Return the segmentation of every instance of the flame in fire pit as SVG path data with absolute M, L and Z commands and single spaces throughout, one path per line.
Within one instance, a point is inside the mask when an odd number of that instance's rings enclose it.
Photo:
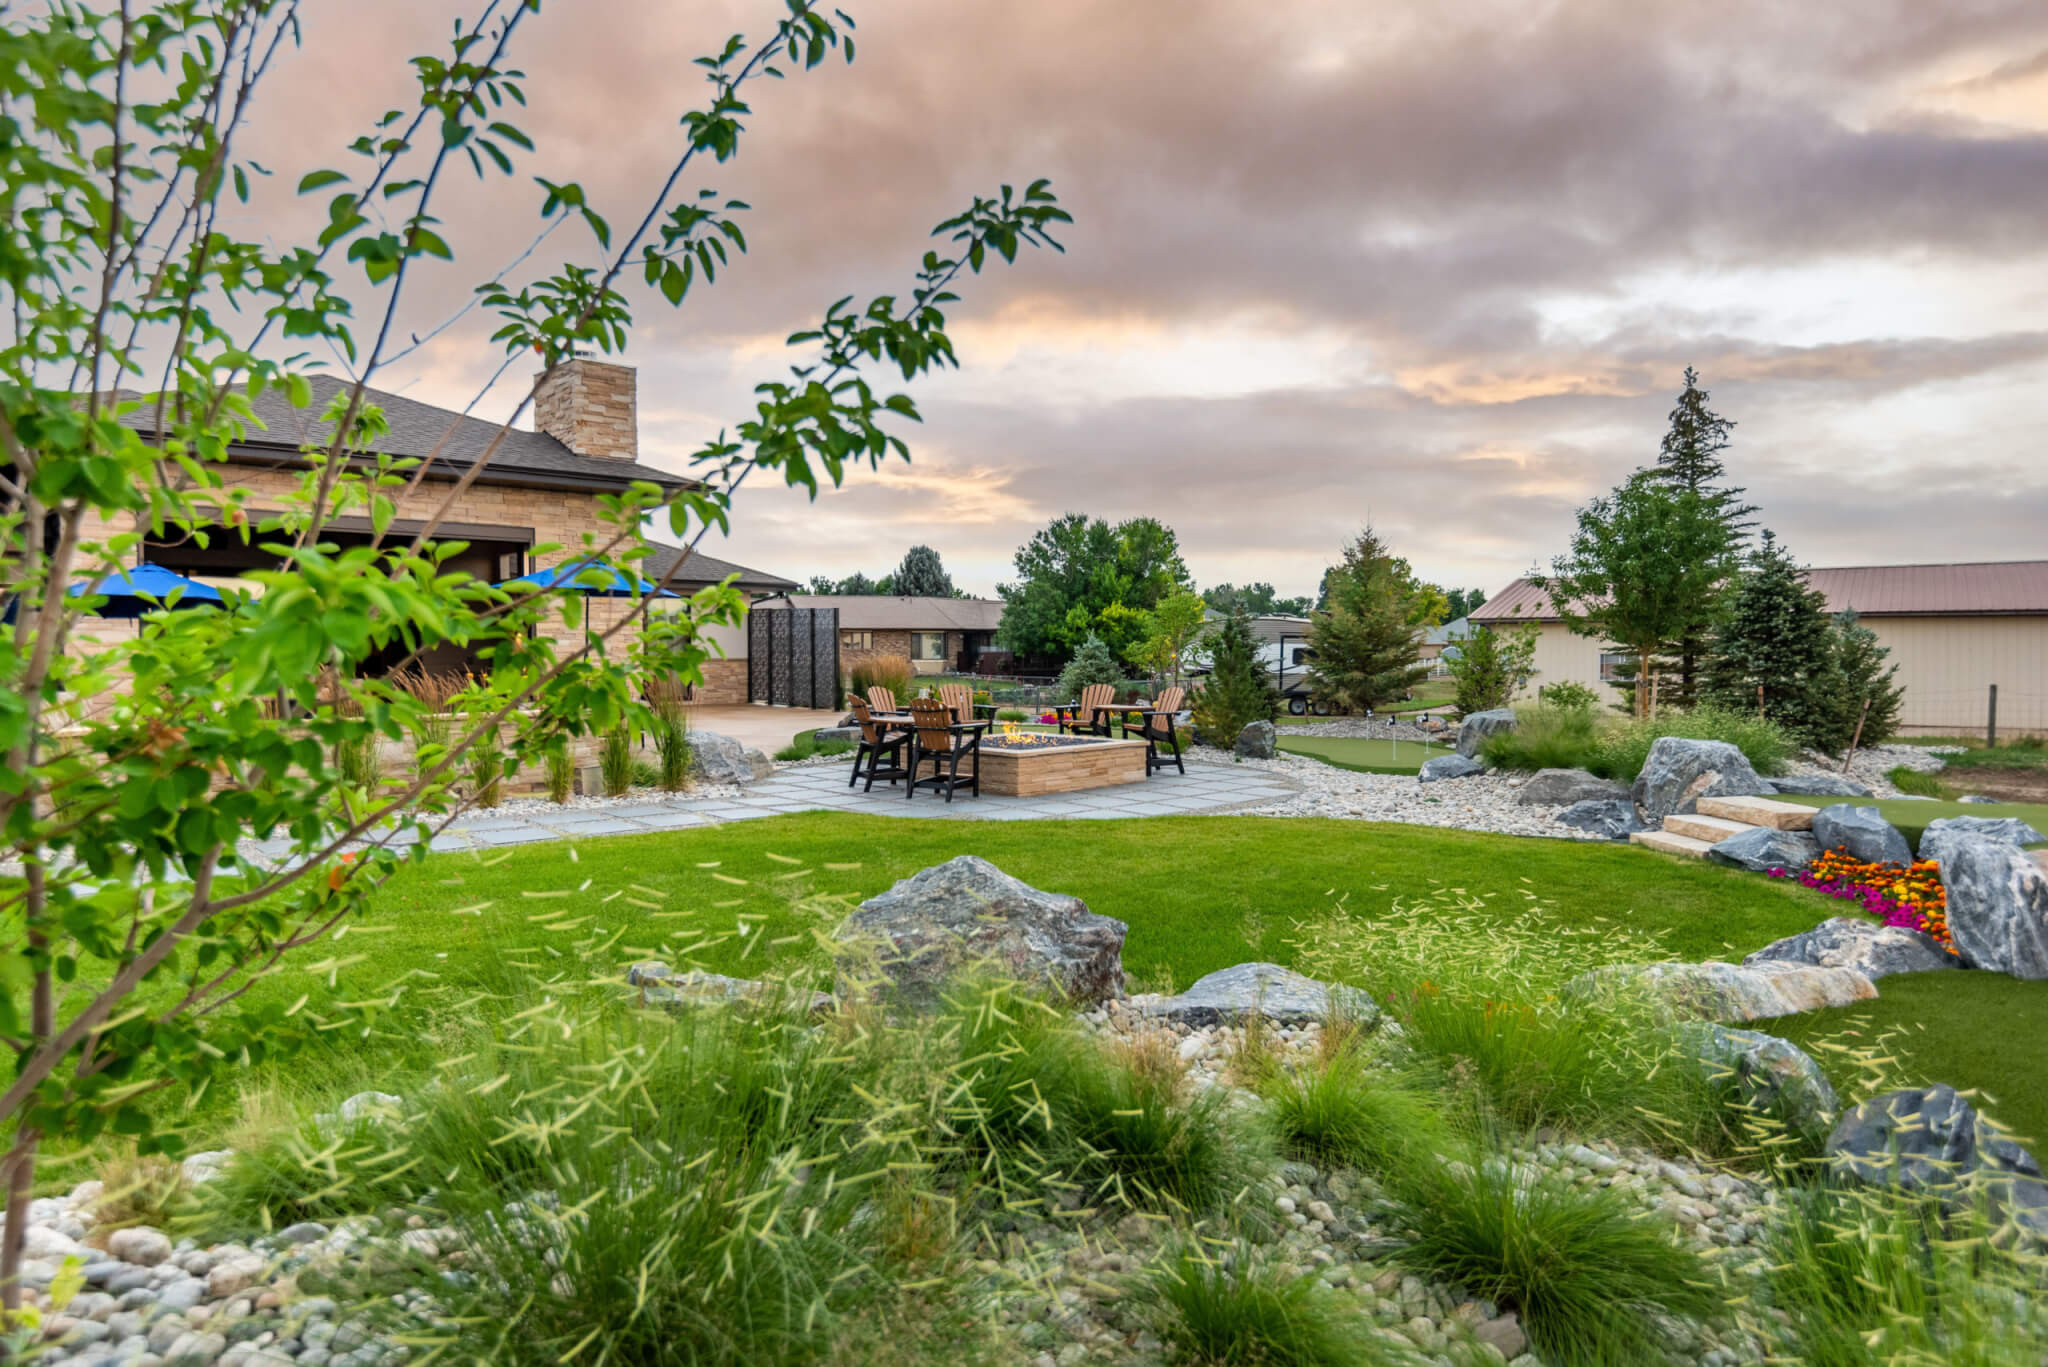
M 1051 745 L 1058 743 L 1056 737 L 1022 731 L 1016 722 L 1004 722 L 996 737 L 1003 748 Z

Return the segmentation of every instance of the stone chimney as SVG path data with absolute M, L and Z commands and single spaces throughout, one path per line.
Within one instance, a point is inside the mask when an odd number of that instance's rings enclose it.
M 579 358 L 560 363 L 537 378 L 534 405 L 536 429 L 552 436 L 579 455 L 633 461 L 637 459 L 636 372 L 632 367 Z

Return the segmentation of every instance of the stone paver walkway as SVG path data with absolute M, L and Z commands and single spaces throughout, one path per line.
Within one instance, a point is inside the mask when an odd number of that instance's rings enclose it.
M 847 786 L 848 764 L 789 767 L 733 796 L 693 799 L 684 794 L 675 800 L 592 808 L 567 807 L 514 814 L 486 811 L 465 817 L 433 841 L 435 849 L 477 849 L 577 838 L 648 833 L 805 811 L 830 810 L 915 818 L 962 820 L 1104 819 L 1219 813 L 1249 809 L 1297 794 L 1299 786 L 1278 773 L 1226 764 L 1189 763 L 1184 776 L 1169 769 L 1140 784 L 1029 798 L 957 794 L 951 804 L 927 791 L 907 800 L 900 786 L 886 792 L 879 783 L 871 794 Z M 259 854 L 283 853 L 259 847 Z

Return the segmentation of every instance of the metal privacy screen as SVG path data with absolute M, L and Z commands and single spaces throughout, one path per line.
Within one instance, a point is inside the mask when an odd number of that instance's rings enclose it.
M 808 708 L 831 709 L 838 702 L 838 614 L 835 608 L 788 608 L 756 609 L 749 614 L 748 701 Z

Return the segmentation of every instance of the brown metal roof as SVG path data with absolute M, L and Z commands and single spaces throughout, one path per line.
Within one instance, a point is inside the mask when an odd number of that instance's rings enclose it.
M 1807 570 L 1808 584 L 1825 596 L 1830 611 L 1852 610 L 1862 616 L 1993 615 L 2048 615 L 2048 560 L 1818 568 Z M 1559 621 L 1547 597 L 1525 579 L 1517 579 L 1469 615 L 1476 623 L 1521 620 Z

